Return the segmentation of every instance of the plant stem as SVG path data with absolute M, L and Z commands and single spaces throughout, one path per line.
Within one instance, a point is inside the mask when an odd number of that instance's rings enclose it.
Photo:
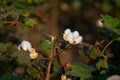
M 102 55 L 105 59 L 106 57 L 104 54 L 109 45 L 115 40 L 111 40 L 105 47 L 102 52 Z
M 53 55 L 54 53 L 54 49 L 51 49 L 50 52 L 50 58 L 47 69 L 46 75 L 46 79 L 44 80 L 50 80 L 50 73 L 52 62 Z

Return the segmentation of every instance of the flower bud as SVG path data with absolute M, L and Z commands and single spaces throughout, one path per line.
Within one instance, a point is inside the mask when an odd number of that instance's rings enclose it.
M 28 41 L 24 41 L 26 40 L 22 41 L 22 43 L 18 46 L 18 50 L 24 49 L 22 50 L 26 51 L 28 50 L 31 49 L 31 43 Z
M 31 48 L 27 51 L 30 53 L 35 53 L 36 52 L 35 48 Z
M 36 53 L 30 53 L 30 58 L 32 59 L 36 59 L 38 57 L 38 53 L 34 52 Z

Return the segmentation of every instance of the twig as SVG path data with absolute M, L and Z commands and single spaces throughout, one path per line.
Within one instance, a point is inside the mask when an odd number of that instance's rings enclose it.
M 111 40 L 105 47 L 102 52 L 102 55 L 105 59 L 106 57 L 104 54 L 109 45 L 115 40 Z
M 46 79 L 44 80 L 50 80 L 50 74 L 52 62 L 54 52 L 54 48 L 51 48 L 50 53 L 49 59 L 50 58 L 47 69 L 46 74 Z M 54 42 L 55 37 L 53 35 L 51 38 L 51 42 Z
M 40 71 L 40 67 L 35 64 L 32 64 L 34 67 Z
M 50 78 L 50 71 L 52 63 L 52 58 L 54 53 L 54 49 L 51 49 L 50 52 L 50 58 L 47 69 L 46 75 L 46 79 L 44 80 L 49 80 Z

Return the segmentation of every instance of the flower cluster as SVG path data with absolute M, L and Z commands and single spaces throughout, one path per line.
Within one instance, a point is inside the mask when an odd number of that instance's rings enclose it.
M 79 35 L 78 31 L 71 32 L 71 30 L 70 29 L 66 29 L 64 32 L 63 37 L 64 40 L 69 42 L 71 44 L 78 44 L 82 43 L 82 41 L 83 37 Z
M 29 54 L 31 59 L 36 59 L 38 56 L 38 54 L 34 48 L 32 48 L 31 43 L 28 41 L 23 40 L 19 46 L 18 45 L 18 50 L 22 50 L 27 51 L 31 54 Z

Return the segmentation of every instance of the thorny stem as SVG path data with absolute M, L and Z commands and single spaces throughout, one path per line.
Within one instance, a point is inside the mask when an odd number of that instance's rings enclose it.
M 51 49 L 50 52 L 50 58 L 47 69 L 46 75 L 46 79 L 44 80 L 49 80 L 50 78 L 50 73 L 52 62 L 53 55 L 54 51 L 54 49 Z
M 50 52 L 49 60 L 46 73 L 46 77 L 45 80 L 50 80 L 50 74 L 52 62 L 52 60 L 54 52 L 54 48 L 52 48 L 51 47 Z M 51 42 L 55 42 L 53 41 L 57 38 L 55 36 L 48 34 L 37 29 L 37 31 L 38 31 L 43 34 L 44 34 L 49 37 L 51 38 Z M 34 29 L 36 30 L 35 27 Z
M 51 48 L 50 53 L 49 59 L 50 58 L 47 69 L 46 74 L 46 79 L 44 80 L 50 80 L 50 74 L 52 62 L 54 52 L 54 48 Z M 51 39 L 52 42 L 54 42 L 55 37 L 52 36 Z
M 102 52 L 102 55 L 105 59 L 106 57 L 104 54 L 109 45 L 115 40 L 111 40 L 105 47 Z

